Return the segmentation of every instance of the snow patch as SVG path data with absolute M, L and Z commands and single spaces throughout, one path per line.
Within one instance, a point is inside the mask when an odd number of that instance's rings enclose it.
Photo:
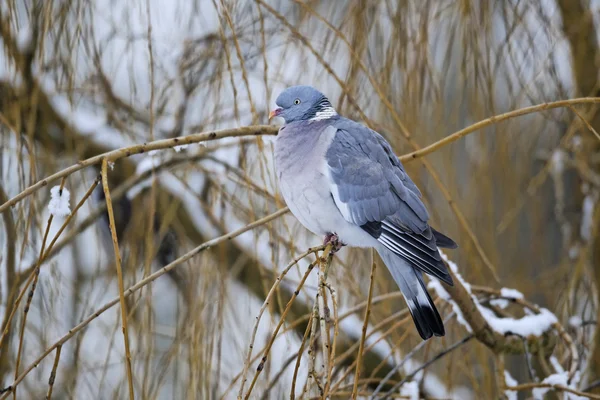
M 519 384 L 518 383 L 511 375 L 507 370 L 504 370 L 505 382 L 506 386 L 511 387 L 517 386 Z M 508 400 L 517 400 L 518 396 L 517 391 L 509 390 L 505 390 L 504 393 Z
M 568 321 L 569 326 L 576 328 L 581 327 L 583 322 L 581 317 L 576 315 L 575 316 L 571 316 Z
M 504 335 L 510 333 L 526 337 L 533 335 L 538 337 L 547 331 L 558 321 L 555 315 L 545 308 L 541 309 L 539 314 L 532 315 L 528 315 L 518 319 L 512 318 L 502 318 L 496 317 L 492 311 L 482 306 L 478 306 L 481 313 L 488 323 L 495 331 Z
M 410 400 L 419 400 L 419 387 L 417 382 L 415 381 L 410 381 L 403 384 L 400 389 L 400 396 L 404 396 Z
M 493 330 L 504 335 L 508 333 L 516 334 L 525 337 L 533 335 L 540 336 L 551 328 L 558 320 L 554 314 L 545 308 L 541 309 L 539 314 L 530 314 L 518 319 L 512 318 L 500 318 L 495 315 L 493 311 L 479 304 L 477 298 L 472 295 L 471 287 L 462 277 L 457 271 L 457 267 L 455 263 L 450 261 L 444 253 L 440 252 L 442 258 L 446 261 L 458 280 L 460 281 L 471 296 L 476 306 L 482 315 Z M 432 280 L 429 284 L 428 287 L 436 291 L 439 297 L 450 303 L 457 316 L 457 321 L 467 329 L 467 331 L 473 332 L 457 304 L 452 299 L 440 282 L 436 280 Z M 515 299 L 523 297 L 522 293 L 516 290 L 507 288 L 501 289 L 501 295 Z
M 541 382 L 552 385 L 558 385 L 572 388 L 568 383 L 568 372 L 562 372 L 550 375 Z M 536 400 L 543 400 L 545 395 L 551 388 L 534 388 L 532 392 L 533 398 Z M 564 399 L 573 400 L 585 399 L 588 397 L 584 397 L 573 394 L 572 393 L 564 392 Z
M 181 144 L 183 145 L 178 145 L 173 147 L 174 150 L 178 153 L 182 151 L 183 150 L 187 149 L 189 145 L 187 144 Z
M 497 299 L 490 300 L 490 304 L 494 306 L 501 308 L 499 309 L 504 309 L 508 307 L 509 303 L 509 302 L 507 299 L 499 298 Z
M 16 40 L 18 49 L 22 52 L 28 52 L 31 48 L 32 40 L 33 36 L 31 30 L 28 26 L 23 26 L 18 30 Z
M 51 198 L 48 207 L 48 209 L 53 216 L 58 217 L 64 217 L 68 216 L 71 212 L 69 203 L 70 199 L 70 192 L 66 188 L 60 189 L 60 186 L 54 186 L 51 190 Z
M 582 218 L 580 230 L 580 235 L 584 240 L 589 241 L 591 237 L 593 222 L 593 217 L 596 200 L 593 195 L 586 195 L 583 202 Z
M 136 174 L 140 175 L 146 172 L 154 169 L 159 167 L 163 162 L 161 156 L 156 154 L 157 153 L 152 154 L 148 153 L 149 156 L 142 159 L 138 164 L 136 168 Z
M 506 288 L 502 288 L 500 292 L 501 298 L 491 300 L 489 303 L 500 308 L 505 309 L 510 304 L 509 299 L 523 299 L 523 294 L 516 289 Z
M 567 156 L 564 150 L 560 149 L 556 149 L 552 154 L 551 159 L 551 164 L 552 172 L 555 174 L 559 174 L 563 172 L 564 171 L 565 163 Z
M 500 291 L 501 296 L 506 298 L 515 299 L 522 299 L 524 298 L 523 294 L 519 291 L 515 289 L 509 288 L 502 288 Z
M 573 260 L 575 260 L 579 255 L 579 246 L 576 244 L 574 244 L 574 245 L 570 247 L 568 254 L 570 259 Z

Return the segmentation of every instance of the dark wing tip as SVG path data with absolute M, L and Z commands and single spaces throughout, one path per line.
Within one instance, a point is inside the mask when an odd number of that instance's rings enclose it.
M 447 278 L 442 280 L 443 282 L 450 286 L 454 286 L 454 283 L 451 275 L 449 274 L 444 278 Z
M 415 325 L 419 334 L 423 340 L 427 340 L 434 336 L 445 336 L 445 328 L 437 310 L 434 305 L 419 304 L 415 299 L 407 300 L 409 310 L 413 319 Z
M 452 239 L 431 227 L 431 229 L 434 235 L 436 241 L 436 245 L 441 248 L 444 248 L 455 249 L 458 247 L 457 243 L 452 240 Z

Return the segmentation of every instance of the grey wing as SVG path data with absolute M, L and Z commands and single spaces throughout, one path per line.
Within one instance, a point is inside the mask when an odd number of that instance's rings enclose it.
M 361 227 L 386 247 L 409 262 L 414 266 L 450 284 L 452 281 L 437 249 L 435 236 L 428 224 L 429 215 L 421 199 L 421 193 L 405 171 L 401 163 L 385 139 L 379 134 L 360 124 L 348 120 L 340 125 L 325 155 L 328 170 L 332 183 L 331 191 L 336 205 L 346 220 Z
M 346 220 L 360 226 L 369 222 L 382 221 L 388 216 L 397 214 L 401 223 L 413 231 L 419 233 L 427 229 L 428 213 L 420 198 L 421 194 L 404 170 L 401 164 L 383 137 L 359 123 L 354 126 L 338 129 L 325 155 L 326 160 L 333 183 L 333 195 Z

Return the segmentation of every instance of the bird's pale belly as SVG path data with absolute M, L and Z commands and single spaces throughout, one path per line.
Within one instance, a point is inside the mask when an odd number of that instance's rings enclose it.
M 339 218 L 343 218 L 339 212 L 328 191 L 325 187 L 318 188 L 312 185 L 304 185 L 283 179 L 281 182 L 281 190 L 284 198 L 291 211 L 298 220 L 308 229 L 312 232 L 318 235 L 323 235 L 335 232 L 336 220 Z
M 284 176 L 280 176 L 280 186 L 283 197 L 291 211 L 301 224 L 316 235 L 323 236 L 330 233 L 336 233 L 342 242 L 351 246 L 366 247 L 372 247 L 377 241 L 359 227 L 352 224 L 345 220 L 335 203 L 328 188 L 329 184 L 324 176 L 318 173 L 308 183 L 288 179 Z

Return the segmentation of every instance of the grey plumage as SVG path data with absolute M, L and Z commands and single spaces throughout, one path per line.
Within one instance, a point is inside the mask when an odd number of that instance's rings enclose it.
M 410 178 L 389 144 L 381 135 L 361 124 L 338 115 L 323 94 L 308 86 L 297 86 L 286 89 L 277 99 L 278 109 L 271 114 L 283 117 L 286 123 L 280 130 L 276 143 L 275 160 L 282 193 L 292 212 L 304 226 L 316 234 L 326 236 L 337 235 L 343 244 L 361 247 L 372 247 L 377 250 L 403 294 L 421 337 L 427 339 L 434 335 L 445 335 L 443 323 L 424 286 L 422 271 L 452 285 L 452 279 L 438 251 L 438 247 L 456 248 L 454 241 L 429 226 L 429 215 L 421 199 L 421 192 Z

